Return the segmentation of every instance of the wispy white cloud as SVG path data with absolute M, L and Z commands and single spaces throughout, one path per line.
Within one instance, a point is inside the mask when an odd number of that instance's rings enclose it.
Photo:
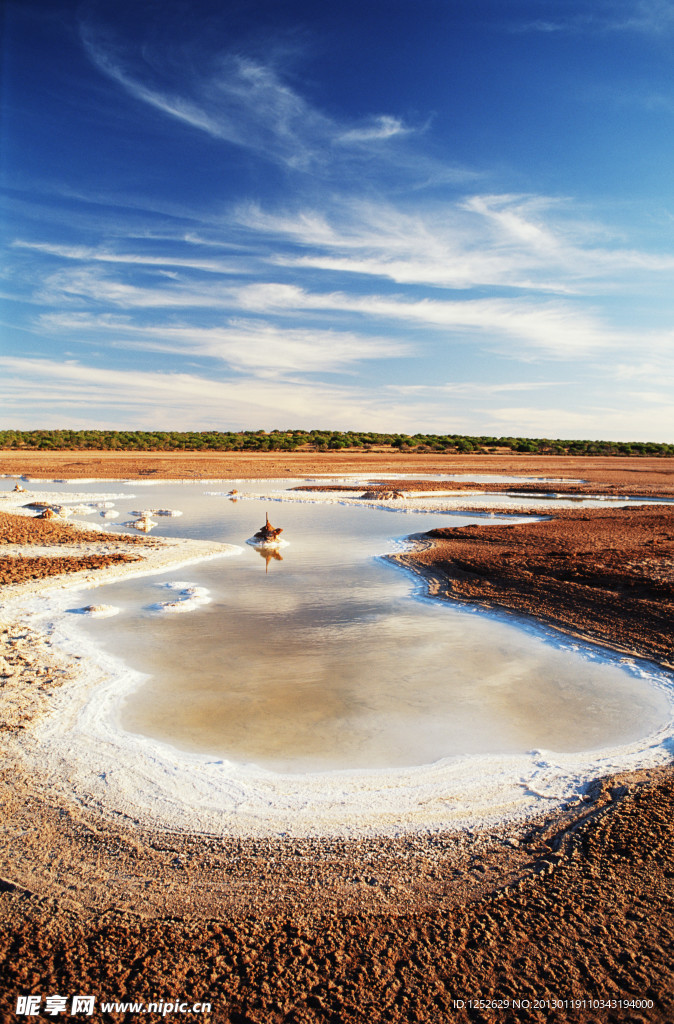
M 348 372 L 364 360 L 393 359 L 412 354 L 409 345 L 380 338 L 349 332 L 281 328 L 262 321 L 233 320 L 223 327 L 202 328 L 189 325 L 139 325 L 120 317 L 60 313 L 42 315 L 37 322 L 37 328 L 65 335 L 75 340 L 79 337 L 92 344 L 124 349 L 136 348 L 145 351 L 191 357 L 205 357 L 220 360 L 234 370 L 251 373 L 260 378 L 328 372 Z
M 123 253 L 87 246 L 59 245 L 15 239 L 12 243 L 13 248 L 29 250 L 63 259 L 84 262 L 100 262 L 104 263 L 144 265 L 151 267 L 176 267 L 213 273 L 242 275 L 247 269 L 241 260 L 229 262 L 214 260 L 204 260 L 185 258 L 173 255 L 156 256 L 142 253 Z
M 566 14 L 562 11 L 551 13 L 550 17 L 540 18 L 514 23 L 513 31 L 529 31 L 546 33 L 569 32 L 599 33 L 630 32 L 653 36 L 669 35 L 674 29 L 674 5 L 671 0 L 604 0 L 601 4 L 597 3 L 590 9 L 577 11 Z
M 237 213 L 238 221 L 253 231 L 293 243 L 310 251 L 297 255 L 282 254 L 275 258 L 281 265 L 388 278 L 400 284 L 422 284 L 437 287 L 462 289 L 486 285 L 568 292 L 571 282 L 562 281 L 551 253 L 543 262 L 540 255 L 533 257 L 523 245 L 515 246 L 510 238 L 499 237 L 483 216 L 461 203 L 446 203 L 440 208 L 409 212 L 387 204 L 356 201 L 333 209 L 327 213 L 303 211 L 296 215 L 267 213 L 254 206 L 242 208 Z
M 357 201 L 335 203 L 327 211 L 267 212 L 255 205 L 241 206 L 236 213 L 237 222 L 255 233 L 306 249 L 300 255 L 283 252 L 274 261 L 284 266 L 381 277 L 403 284 L 462 289 L 488 286 L 565 294 L 583 292 L 598 280 L 608 287 L 621 275 L 671 272 L 674 268 L 674 257 L 626 249 L 606 239 L 606 230 L 573 214 L 573 204 L 544 196 L 476 195 L 412 211 L 384 203 Z
M 517 381 L 498 383 L 487 383 L 483 381 L 449 382 L 438 384 L 399 385 L 388 385 L 387 389 L 394 393 L 402 395 L 424 395 L 429 397 L 456 396 L 474 399 L 483 399 L 489 396 L 513 392 L 531 391 L 536 392 L 555 387 L 564 386 L 565 382 L 558 380 L 554 381 Z
M 105 305 L 126 309 L 221 309 L 231 306 L 236 290 L 222 285 L 218 282 L 189 281 L 181 277 L 167 277 L 159 272 L 155 274 L 153 286 L 145 286 L 124 280 L 98 267 L 85 265 L 76 269 L 63 270 L 47 275 L 36 292 L 37 300 L 43 305 L 63 306 L 87 304 Z
M 231 282 L 211 284 L 177 276 L 171 286 L 157 278 L 154 285 L 119 279 L 102 267 L 131 267 L 199 272 L 243 277 L 262 272 L 263 259 L 300 277 L 311 271 L 393 280 L 396 284 L 451 289 L 494 288 L 563 295 L 592 294 L 599 283 L 604 291 L 633 286 L 639 274 L 644 286 L 652 287 L 658 276 L 674 271 L 674 256 L 626 248 L 608 237 L 605 229 L 573 213 L 573 204 L 540 196 L 480 195 L 445 203 L 442 207 L 399 208 L 390 204 L 341 199 L 330 202 L 324 210 L 303 210 L 297 213 L 263 211 L 256 205 L 241 206 L 231 215 L 240 237 L 238 256 L 216 259 L 197 250 L 228 245 L 229 218 L 209 222 L 210 239 L 197 232 L 179 232 L 178 241 L 195 249 L 196 254 L 152 253 L 144 245 L 120 252 L 116 248 L 16 240 L 14 248 L 53 256 L 79 265 L 77 271 L 50 272 L 48 266 L 39 271 L 45 284 L 37 291 L 40 303 L 92 300 L 137 308 L 226 308 L 237 303 Z
M 634 390 L 630 393 L 630 397 L 640 403 L 646 403 L 650 406 L 662 406 L 667 408 L 667 411 L 671 413 L 672 401 L 672 396 L 671 387 L 668 391 L 658 390 L 654 389 L 648 390 Z M 670 437 L 674 437 L 674 427 L 671 426 L 671 416 L 670 418 Z M 658 380 L 657 384 L 662 383 Z
M 70 306 L 78 315 L 44 317 L 41 326 L 93 326 L 85 311 L 114 307 L 125 312 L 127 334 L 135 330 L 137 338 L 175 340 L 192 336 L 194 346 L 204 345 L 211 350 L 226 340 L 220 329 L 207 332 L 200 326 L 177 326 L 171 322 L 148 324 L 134 320 L 134 315 L 150 311 L 165 318 L 171 311 L 200 310 L 210 316 L 222 310 L 234 321 L 253 316 L 280 320 L 283 327 L 262 327 L 259 337 L 260 351 L 268 351 L 273 366 L 296 363 L 303 351 L 308 365 L 316 365 L 318 348 L 312 345 L 312 338 L 333 350 L 333 356 L 320 356 L 324 366 L 357 359 L 378 357 L 410 350 L 406 345 L 381 341 L 382 336 L 407 330 L 410 324 L 445 335 L 448 343 L 466 340 L 490 349 L 498 349 L 517 358 L 577 358 L 594 351 L 628 350 L 637 340 L 632 332 L 620 331 L 604 323 L 600 315 L 572 301 L 523 295 L 515 297 L 456 299 L 411 298 L 404 295 L 367 294 L 343 291 L 315 292 L 296 285 L 270 281 L 210 285 L 163 278 L 161 286 L 143 287 L 113 278 L 89 267 L 48 276 L 39 295 L 40 301 L 62 311 Z M 253 336 L 249 325 L 239 338 L 230 333 L 232 351 L 240 351 L 242 359 Z M 650 332 L 647 339 L 653 348 L 669 343 L 670 335 Z M 311 328 L 285 327 L 283 320 L 311 317 Z M 108 315 L 98 326 L 120 331 L 123 323 Z M 322 322 L 339 323 L 339 330 L 315 327 Z M 370 337 L 373 328 L 380 337 Z M 365 321 L 374 326 L 363 329 Z
M 542 253 L 548 261 L 552 261 L 560 249 L 562 240 L 557 233 L 546 224 L 543 218 L 553 204 L 548 197 L 508 195 L 474 195 L 465 200 L 462 205 L 465 210 L 476 213 L 487 222 L 491 222 L 497 229 L 498 236 L 535 253 Z
M 548 401 L 543 392 L 537 405 L 494 405 L 494 392 L 437 395 L 397 395 L 389 389 L 372 389 L 242 377 L 231 381 L 193 373 L 107 369 L 75 362 L 0 356 L 0 389 L 2 393 L 2 427 L 94 427 L 162 429 L 233 429 L 315 425 L 415 432 L 447 431 L 497 435 L 604 438 L 620 440 L 645 440 L 671 438 L 671 405 L 653 402 L 653 396 L 620 391 L 586 402 L 582 410 Z
M 614 19 L 609 22 L 609 27 L 614 30 L 623 31 L 634 31 L 654 35 L 670 34 L 674 28 L 674 3 L 670 0 L 630 0 L 621 17 L 619 9 Z
M 39 425 L 56 427 L 77 424 L 88 426 L 136 427 L 150 429 L 227 429 L 284 427 L 288 425 L 312 427 L 319 423 L 327 427 L 348 423 L 356 429 L 372 429 L 373 422 L 383 430 L 400 430 L 396 424 L 405 423 L 410 430 L 416 417 L 424 423 L 423 404 L 413 405 L 391 402 L 391 398 L 363 388 L 260 380 L 256 377 L 219 380 L 190 373 L 122 371 L 45 359 L 1 358 L 3 425 L 36 427 L 36 410 L 39 410 Z
M 411 134 L 414 130 L 409 126 L 405 125 L 401 119 L 386 115 L 373 118 L 369 124 L 359 127 L 351 128 L 336 136 L 335 142 L 342 144 L 356 144 L 389 139 Z
M 234 218 L 249 252 L 271 249 L 279 280 L 261 278 L 262 261 L 211 259 L 210 254 L 160 255 L 130 245 L 122 252 L 100 246 L 19 241 L 16 249 L 64 260 L 57 272 L 29 272 L 38 283 L 32 301 L 54 312 L 38 321 L 48 331 L 88 332 L 92 343 L 105 336 L 108 344 L 180 355 L 220 358 L 237 371 L 259 364 L 268 374 L 347 371 L 363 360 L 394 358 L 459 344 L 524 360 L 589 360 L 596 353 L 611 353 L 614 362 L 637 344 L 663 353 L 671 343 L 671 332 L 618 327 L 599 297 L 589 299 L 599 282 L 603 291 L 634 284 L 639 274 L 651 285 L 657 275 L 674 269 L 674 257 L 609 246 L 602 228 L 566 212 L 571 204 L 534 196 L 481 194 L 447 204 L 441 211 L 399 209 L 387 204 L 339 201 L 323 212 L 267 213 L 253 205 L 238 210 Z M 380 288 L 363 289 L 363 280 L 387 277 L 402 286 L 397 295 Z M 338 274 L 339 288 L 319 288 L 322 272 L 333 285 Z M 225 221 L 209 227 L 214 236 L 228 229 Z M 503 294 L 484 297 L 484 288 L 498 288 Z M 475 291 L 470 297 L 455 295 L 458 287 Z M 202 246 L 202 236 L 195 232 L 193 246 Z M 431 298 L 415 286 L 433 289 Z M 362 278 L 354 288 L 354 272 Z
M 550 357 L 567 358 L 590 350 L 607 349 L 624 339 L 606 328 L 599 319 L 580 309 L 557 301 L 539 301 L 532 299 L 476 299 L 464 301 L 451 301 L 424 299 L 410 300 L 396 296 L 368 295 L 364 296 L 344 293 L 310 293 L 293 285 L 271 284 L 253 284 L 239 288 L 238 297 L 241 307 L 260 313 L 295 314 L 299 311 L 312 310 L 333 313 L 355 313 L 393 323 L 416 323 L 424 326 L 458 332 L 476 332 L 491 345 L 502 346 L 505 341 L 514 354 L 522 355 L 526 351 L 543 353 Z
M 564 23 L 543 19 L 535 19 L 522 23 L 517 23 L 511 30 L 518 32 L 525 32 L 529 31 L 533 32 L 552 33 L 563 31 L 568 27 Z
M 410 323 L 444 332 L 448 346 L 462 340 L 479 345 L 486 351 L 497 351 L 515 358 L 539 358 L 580 361 L 588 367 L 588 358 L 610 353 L 612 361 L 643 347 L 668 359 L 674 350 L 674 333 L 671 329 L 657 330 L 618 328 L 606 322 L 600 313 L 576 302 L 532 296 L 460 300 L 410 299 L 396 295 L 367 295 L 341 292 L 321 293 L 309 292 L 296 286 L 276 283 L 255 283 L 238 288 L 239 307 L 261 314 L 297 315 L 305 311 L 319 312 L 333 317 L 338 314 L 355 314 L 401 327 Z
M 131 68 L 131 63 L 120 44 L 114 42 L 101 26 L 89 21 L 83 21 L 80 28 L 82 42 L 89 57 L 99 70 L 115 81 L 134 97 L 185 123 L 190 126 L 204 131 L 213 136 L 239 141 L 233 123 L 222 116 L 219 121 L 213 120 L 198 104 L 176 94 L 159 90 L 141 82 Z
M 658 388 L 657 394 L 663 395 L 670 408 L 674 408 L 674 330 L 662 339 L 662 343 L 658 346 L 646 345 L 647 357 L 642 359 L 638 358 L 638 349 L 628 355 L 622 353 L 608 370 L 609 377 L 623 386 L 631 385 L 635 391 L 639 390 L 640 395 L 644 393 L 644 388 Z M 674 415 L 672 415 L 671 436 L 674 437 Z
M 166 60 L 158 73 L 157 58 L 151 63 L 140 54 L 134 55 L 132 47 L 112 38 L 103 26 L 90 20 L 82 23 L 81 36 L 85 51 L 97 68 L 137 100 L 194 129 L 295 169 L 306 170 L 311 166 L 334 159 L 334 144 L 344 148 L 380 147 L 382 143 L 413 134 L 415 129 L 393 115 L 379 115 L 359 124 L 342 123 L 321 111 L 302 96 L 284 79 L 279 68 L 236 52 L 222 53 L 209 57 L 202 53 L 198 62 L 183 64 L 179 85 L 170 86 L 171 68 Z

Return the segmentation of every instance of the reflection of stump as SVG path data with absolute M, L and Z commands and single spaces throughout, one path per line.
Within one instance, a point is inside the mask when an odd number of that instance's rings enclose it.
M 258 553 L 265 561 L 265 572 L 267 575 L 270 562 L 271 560 L 283 561 L 283 557 L 277 549 L 273 547 L 257 547 L 256 549 Z
M 283 531 L 283 528 L 274 528 L 270 523 L 267 514 L 266 519 L 266 524 L 258 531 L 254 535 L 254 539 L 263 542 L 267 542 L 277 540 L 279 536 Z

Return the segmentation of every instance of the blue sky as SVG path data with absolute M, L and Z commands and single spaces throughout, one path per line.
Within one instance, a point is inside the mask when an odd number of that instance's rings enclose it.
M 336 5 L 280 0 L 19 0 L 5 0 L 0 121 L 3 246 L 0 321 L 1 426 L 207 430 L 293 427 L 673 441 L 674 437 L 674 2 L 665 0 L 349 0 Z

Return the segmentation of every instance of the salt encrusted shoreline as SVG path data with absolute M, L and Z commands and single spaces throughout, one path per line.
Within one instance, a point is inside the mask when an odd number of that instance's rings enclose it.
M 117 724 L 115 709 L 140 678 L 122 662 L 81 645 L 63 624 L 64 593 L 132 576 L 153 574 L 236 551 L 230 546 L 197 541 L 156 539 L 142 562 L 88 572 L 7 588 L 7 598 L 34 630 L 47 628 L 51 643 L 80 661 L 67 686 L 51 696 L 48 713 L 42 714 L 14 752 L 28 772 L 49 772 L 52 786 L 76 794 L 76 799 L 101 815 L 121 815 L 154 828 L 224 835 L 379 835 L 472 827 L 493 828 L 528 820 L 546 807 L 580 800 L 592 779 L 612 772 L 637 769 L 667 763 L 671 725 L 638 743 L 585 755 L 558 755 L 537 751 L 525 756 L 457 758 L 406 770 L 337 772 L 298 776 L 273 773 L 258 768 L 185 753 L 153 740 L 125 733 Z M 106 553 L 122 545 L 109 533 L 100 544 Z
M 210 559 L 234 555 L 240 552 L 241 548 L 235 545 L 221 544 L 195 540 L 160 538 L 153 538 L 151 549 L 142 548 L 143 555 L 136 562 L 119 564 L 92 571 L 86 570 L 70 573 L 66 576 L 56 576 L 45 579 L 5 585 L 1 593 L 0 614 L 9 604 L 18 606 L 36 596 L 50 593 L 95 588 L 115 581 L 148 575 L 154 575 Z M 114 540 L 115 535 L 105 535 L 113 539 L 101 541 L 100 545 L 86 546 L 87 552 L 104 554 L 119 553 L 129 553 L 128 547 Z M 5 554 L 25 554 L 23 547 L 14 552 L 11 546 L 7 546 Z M 37 555 L 44 553 L 38 548 L 30 553 Z M 52 549 L 54 554 L 64 552 Z

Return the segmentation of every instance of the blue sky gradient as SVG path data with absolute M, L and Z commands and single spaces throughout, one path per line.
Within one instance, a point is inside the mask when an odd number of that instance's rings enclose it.
M 174 429 L 324 428 L 674 441 L 674 93 L 672 89 L 674 2 L 660 0 L 346 0 L 338 6 L 275 0 L 134 0 L 8 0 L 4 6 L 0 124 L 3 244 L 0 364 L 3 427 Z

